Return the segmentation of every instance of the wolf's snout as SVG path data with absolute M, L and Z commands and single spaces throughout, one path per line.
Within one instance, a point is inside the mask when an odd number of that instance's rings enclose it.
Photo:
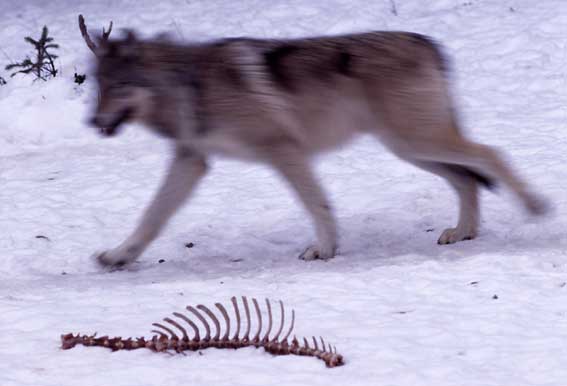
M 104 136 L 110 136 L 114 135 L 116 131 L 114 126 L 109 125 L 109 122 L 99 115 L 95 115 L 88 119 L 88 124 L 98 129 L 99 133 Z
M 131 120 L 134 115 L 134 110 L 131 108 L 126 108 L 121 111 L 110 113 L 104 112 L 100 112 L 96 114 L 88 120 L 89 124 L 99 129 L 101 134 L 108 136 L 113 135 L 117 133 L 119 127 Z

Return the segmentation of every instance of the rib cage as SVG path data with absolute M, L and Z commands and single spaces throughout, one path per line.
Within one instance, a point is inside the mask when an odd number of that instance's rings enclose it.
M 246 347 L 262 348 L 269 353 L 275 355 L 295 355 L 315 357 L 324 361 L 327 367 L 336 367 L 344 364 L 342 355 L 337 353 L 336 347 L 330 345 L 320 337 L 320 347 L 316 337 L 311 337 L 314 344 L 310 345 L 307 339 L 303 338 L 303 345 L 295 336 L 289 340 L 295 325 L 295 311 L 291 310 L 291 321 L 285 335 L 280 339 L 286 325 L 285 316 L 285 309 L 282 301 L 278 301 L 280 308 L 280 321 L 276 331 L 270 339 L 273 323 L 272 303 L 266 298 L 267 327 L 264 332 L 261 308 L 256 298 L 251 298 L 256 317 L 256 332 L 251 339 L 252 317 L 247 297 L 242 296 L 240 306 L 235 296 L 230 299 L 236 320 L 231 321 L 228 311 L 221 303 L 214 303 L 224 321 L 224 333 L 221 338 L 222 326 L 218 316 L 209 308 L 201 304 L 195 307 L 191 306 L 186 306 L 187 314 L 176 312 L 171 313 L 174 318 L 166 317 L 160 322 L 151 324 L 156 328 L 151 330 L 155 335 L 148 339 L 143 337 L 123 339 L 121 337 L 109 338 L 108 336 L 96 337 L 96 333 L 90 336 L 70 333 L 61 336 L 62 349 L 69 349 L 78 344 L 86 346 L 100 346 L 109 348 L 114 351 L 146 348 L 156 352 L 175 351 L 179 353 L 186 351 L 195 351 L 208 348 L 225 348 L 236 349 Z M 243 325 L 241 317 L 242 305 L 244 310 L 245 320 Z M 234 335 L 230 337 L 232 321 L 235 326 Z M 245 328 L 244 334 L 240 336 L 241 327 Z M 211 337 L 211 322 L 214 330 Z M 191 338 L 187 326 L 192 332 Z

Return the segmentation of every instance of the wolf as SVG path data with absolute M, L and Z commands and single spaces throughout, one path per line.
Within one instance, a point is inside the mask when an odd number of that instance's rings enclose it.
M 125 241 L 115 248 L 95 255 L 100 263 L 109 267 L 134 262 L 157 236 L 174 213 L 189 197 L 207 171 L 207 157 L 218 155 L 268 164 L 289 184 L 313 220 L 317 242 L 302 252 L 300 258 L 306 260 L 333 258 L 337 250 L 337 228 L 330 204 L 311 167 L 314 156 L 345 144 L 358 134 L 372 134 L 399 158 L 445 179 L 459 196 L 459 212 L 457 225 L 443 231 L 437 241 L 441 245 L 476 238 L 479 224 L 478 187 L 492 188 L 498 183 L 510 188 L 531 215 L 544 215 L 548 206 L 545 200 L 534 192 L 512 171 L 497 150 L 464 138 L 451 95 L 447 60 L 440 47 L 432 38 L 411 32 L 382 31 L 335 36 L 288 39 L 231 38 L 190 44 L 156 39 L 140 39 L 131 31 L 123 37 L 102 42 L 98 49 L 95 75 L 101 96 L 90 122 L 106 136 L 113 136 L 128 122 L 139 122 L 160 135 L 171 139 L 174 155 L 165 180 L 135 229 Z

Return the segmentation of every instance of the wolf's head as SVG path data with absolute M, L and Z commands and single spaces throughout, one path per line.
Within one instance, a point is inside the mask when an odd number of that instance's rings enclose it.
M 142 45 L 131 31 L 121 40 L 100 41 L 97 50 L 96 80 L 99 88 L 98 104 L 90 120 L 91 124 L 99 128 L 102 134 L 109 136 L 115 134 L 120 126 L 129 121 L 142 117 L 150 104 L 151 92 L 148 88 L 142 58 Z

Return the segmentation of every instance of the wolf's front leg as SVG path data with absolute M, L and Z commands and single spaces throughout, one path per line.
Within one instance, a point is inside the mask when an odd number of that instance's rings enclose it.
M 330 205 L 322 188 L 314 175 L 308 158 L 303 154 L 297 150 L 286 148 L 278 149 L 273 151 L 269 158 L 271 164 L 287 181 L 293 189 L 313 219 L 317 236 L 317 244 L 309 247 L 298 257 L 303 260 L 313 260 L 317 259 L 326 260 L 333 258 L 335 254 L 337 246 L 337 233 L 335 220 Z
M 101 265 L 108 266 L 124 265 L 133 262 L 159 234 L 161 230 L 176 211 L 190 195 L 201 178 L 206 172 L 207 166 L 204 158 L 185 148 L 177 148 L 176 153 L 164 182 L 150 205 L 146 210 L 137 228 L 122 244 L 115 248 L 96 255 L 96 259 Z

